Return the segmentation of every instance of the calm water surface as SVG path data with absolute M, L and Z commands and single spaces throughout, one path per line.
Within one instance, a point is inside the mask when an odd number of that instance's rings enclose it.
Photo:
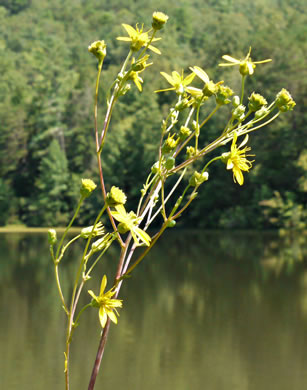
M 121 296 L 124 300 L 124 306 L 120 313 L 119 325 L 112 327 L 96 388 L 103 390 L 125 389 L 134 390 L 307 390 L 307 279 L 306 236 L 301 234 L 280 237 L 276 234 L 185 232 L 174 230 L 167 234 L 122 288 Z M 45 235 L 35 234 L 0 234 L 0 390 L 64 390 L 63 376 L 64 320 L 53 278 L 53 271 Z M 71 390 L 86 390 L 96 351 L 99 335 L 97 310 L 90 309 L 77 328 L 72 345 L 71 378 Z M 73 270 L 81 249 L 76 247 L 61 273 L 65 292 L 69 292 L 74 275 Z M 112 252 L 105 264 L 101 264 L 99 277 L 90 281 L 88 288 L 98 293 L 102 273 L 112 274 L 116 261 L 116 253 Z M 90 300 L 85 293 L 84 304 Z

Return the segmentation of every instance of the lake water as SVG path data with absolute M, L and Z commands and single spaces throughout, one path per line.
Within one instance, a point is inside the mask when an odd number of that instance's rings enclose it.
M 187 232 L 173 230 L 167 233 L 122 288 L 120 298 L 124 299 L 124 307 L 120 311 L 119 325 L 112 326 L 96 388 L 103 390 L 125 389 L 134 390 L 307 390 L 307 283 L 306 234 L 280 236 L 276 233 L 206 232 Z M 65 320 L 54 283 L 52 266 L 45 234 L 0 234 L 0 390 L 64 390 L 63 372 L 64 328 Z M 71 390 L 83 390 L 87 387 L 99 339 L 99 327 L 97 310 L 89 309 L 76 330 L 72 344 L 71 379 Z M 66 293 L 70 290 L 73 277 L 74 264 L 81 248 L 76 247 L 61 272 Z M 116 251 L 113 251 L 105 264 L 101 264 L 99 277 L 90 281 L 89 287 L 98 293 L 102 273 L 112 274 L 116 261 Z M 84 295 L 84 303 L 89 302 L 89 296 Z

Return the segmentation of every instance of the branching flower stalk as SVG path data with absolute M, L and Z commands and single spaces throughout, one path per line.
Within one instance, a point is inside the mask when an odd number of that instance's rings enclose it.
M 117 39 L 129 43 L 129 50 L 117 76 L 108 89 L 105 105 L 106 113 L 102 122 L 98 117 L 98 99 L 104 59 L 107 54 L 106 44 L 103 40 L 92 43 L 88 49 L 98 60 L 98 66 L 94 99 L 94 126 L 96 150 L 102 198 L 101 209 L 96 218 L 93 225 L 83 229 L 74 237 L 67 242 L 67 235 L 78 216 L 83 203 L 97 187 L 91 179 L 82 179 L 79 200 L 76 210 L 63 235 L 56 249 L 57 237 L 55 229 L 49 231 L 50 254 L 54 265 L 55 278 L 60 300 L 67 317 L 65 361 L 64 365 L 66 390 L 70 390 L 69 376 L 70 348 L 72 337 L 81 318 L 89 307 L 98 309 L 98 324 L 103 329 L 88 388 L 90 390 L 94 389 L 104 351 L 111 322 L 117 323 L 122 300 L 118 298 L 122 284 L 145 258 L 149 252 L 166 230 L 175 226 L 178 218 L 183 216 L 197 196 L 199 190 L 209 179 L 209 171 L 211 164 L 223 164 L 226 169 L 232 171 L 233 181 L 241 186 L 244 182 L 244 174 L 248 173 L 254 161 L 249 159 L 254 154 L 249 154 L 250 149 L 247 145 L 249 133 L 258 130 L 275 120 L 279 115 L 294 108 L 295 103 L 289 92 L 283 89 L 277 94 L 275 100 L 269 104 L 263 96 L 254 92 L 245 100 L 245 96 L 248 78 L 252 76 L 257 65 L 272 60 L 252 61 L 250 56 L 251 48 L 243 60 L 238 60 L 228 55 L 222 56 L 227 62 L 219 66 L 238 66 L 242 80 L 240 96 L 234 95 L 234 91 L 221 81 L 214 82 L 202 68 L 196 65 L 189 68 L 190 73 L 184 76 L 184 71 L 175 70 L 170 74 L 160 72 L 170 87 L 157 90 L 156 93 L 167 92 L 175 93 L 177 97 L 161 126 L 160 141 L 156 156 L 157 160 L 153 164 L 140 191 L 140 197 L 136 211 L 126 211 L 126 194 L 112 183 L 105 185 L 102 164 L 102 154 L 116 104 L 131 88 L 131 80 L 141 93 L 143 86 L 143 78 L 139 75 L 146 72 L 146 68 L 153 64 L 146 62 L 150 59 L 149 50 L 156 54 L 162 54 L 155 44 L 162 38 L 156 37 L 169 18 L 161 12 L 154 12 L 151 29 L 147 30 L 141 25 L 131 26 L 123 23 L 124 29 L 128 35 Z M 91 300 L 83 308 L 79 308 L 79 301 L 86 284 L 94 272 L 97 264 L 103 259 L 107 259 L 107 251 L 115 241 L 120 247 L 120 254 L 117 267 L 111 287 L 107 289 L 107 280 L 113 279 L 102 274 L 100 290 L 98 295 L 92 290 L 88 291 Z M 86 240 L 80 260 L 76 267 L 75 280 L 70 298 L 63 295 L 59 269 L 70 246 L 78 240 Z M 225 128 L 216 129 L 216 138 L 204 145 L 202 134 L 204 128 L 211 118 L 227 105 L 232 108 L 226 112 Z M 215 107 L 205 114 L 208 99 L 215 99 Z M 110 233 L 102 223 L 103 215 L 108 219 L 112 228 Z M 202 89 L 192 86 L 195 78 L 200 79 L 203 84 Z M 150 236 L 153 222 L 160 227 Z M 139 247 L 145 247 L 141 253 L 134 251 Z M 214 151 L 214 155 L 207 160 L 207 155 Z M 224 147 L 231 142 L 228 152 Z

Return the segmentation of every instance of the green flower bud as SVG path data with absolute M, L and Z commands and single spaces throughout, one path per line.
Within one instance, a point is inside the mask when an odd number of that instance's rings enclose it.
M 104 249 L 110 245 L 112 241 L 111 238 L 112 237 L 110 233 L 107 233 L 106 235 L 99 239 L 95 241 L 92 245 L 91 249 L 93 253 L 100 251 Z
M 82 178 L 81 183 L 80 193 L 83 198 L 86 198 L 90 196 L 90 195 L 95 189 L 97 187 L 95 183 L 90 179 L 83 179 Z
M 120 97 L 121 96 L 123 96 L 131 89 L 131 85 L 130 84 L 126 84 L 119 92 Z
M 101 222 L 98 222 L 93 231 L 93 225 L 82 229 L 80 235 L 82 238 L 87 239 L 91 236 L 94 237 L 102 235 L 104 232 L 104 228 Z
M 194 147 L 190 146 L 189 145 L 186 149 L 186 153 L 188 157 L 189 158 L 190 158 L 196 155 L 196 152 Z
M 239 120 L 242 120 L 243 119 L 246 107 L 243 105 L 241 104 L 235 108 L 232 112 L 232 118 Z
M 220 85 L 218 85 L 218 89 L 216 95 L 216 102 L 218 105 L 222 105 L 229 104 L 231 101 L 231 99 L 229 99 L 233 94 L 234 93 L 232 89 L 226 86 Z
M 169 222 L 167 226 L 168 228 L 172 228 L 176 225 L 176 221 L 174 220 L 173 220 Z
M 48 232 L 48 241 L 51 246 L 54 246 L 56 244 L 57 240 L 57 234 L 55 229 L 49 229 Z
M 250 111 L 254 112 L 260 110 L 263 106 L 267 105 L 267 102 L 265 98 L 261 95 L 253 92 L 249 98 L 248 97 L 249 101 L 248 107 Z
M 234 96 L 232 100 L 232 104 L 234 108 L 238 107 L 240 104 L 240 97 L 236 95 L 237 96 Z
M 254 117 L 256 118 L 254 119 L 259 119 L 263 117 L 269 113 L 269 111 L 266 106 L 263 106 L 262 108 L 257 111 L 256 110 Z
M 131 69 L 135 72 L 141 72 L 146 69 L 147 65 L 148 66 L 152 64 L 146 64 L 147 59 L 148 61 L 149 55 L 145 55 L 144 57 L 132 64 Z
M 186 108 L 190 105 L 189 100 L 185 98 L 186 99 L 184 99 L 176 104 L 175 106 L 175 110 L 180 111 L 184 110 Z
M 110 191 L 107 195 L 107 197 L 106 201 L 108 206 L 110 207 L 114 207 L 117 205 L 122 204 L 122 205 L 126 203 L 127 198 L 125 194 L 122 190 L 115 186 L 112 186 Z
M 159 172 L 159 161 L 158 161 L 156 162 L 155 162 L 151 168 L 151 171 L 153 174 L 157 174 L 155 173 Z
M 189 181 L 190 186 L 195 187 L 201 185 L 203 182 L 208 180 L 209 176 L 208 172 L 198 173 L 200 172 L 195 171 L 193 175 L 191 177 Z
M 124 234 L 128 232 L 130 229 L 130 227 L 125 223 L 119 223 L 117 227 L 117 229 L 120 234 Z
M 177 140 L 173 140 L 175 139 L 173 137 L 176 135 L 174 133 L 171 137 L 170 134 L 167 139 L 166 139 L 162 148 L 162 153 L 165 154 L 166 154 L 172 151 L 177 145 Z
M 210 80 L 205 85 L 202 91 L 203 95 L 207 97 L 209 97 L 216 93 L 217 93 L 218 89 L 218 85 L 214 83 L 214 82 Z
M 163 27 L 166 23 L 169 17 L 165 14 L 161 12 L 154 12 L 153 15 L 153 19 L 152 26 L 154 30 L 159 30 L 163 28 Z
M 186 139 L 190 136 L 192 132 L 188 127 L 182 126 L 181 127 L 179 133 L 179 137 L 181 141 Z
M 276 105 L 281 112 L 285 112 L 293 109 L 296 104 L 289 92 L 285 89 L 284 88 L 277 94 L 275 102 L 277 104 Z
M 88 51 L 92 53 L 93 55 L 97 57 L 99 61 L 103 61 L 106 55 L 106 45 L 103 39 L 102 41 L 96 41 L 91 44 L 88 48 Z
M 175 163 L 175 158 L 173 157 L 168 157 L 165 163 L 165 167 L 167 170 L 171 170 L 174 167 Z

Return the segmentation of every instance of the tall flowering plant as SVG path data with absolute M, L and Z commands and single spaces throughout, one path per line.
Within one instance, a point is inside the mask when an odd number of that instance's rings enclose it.
M 81 183 L 80 198 L 75 212 L 58 244 L 56 231 L 52 228 L 49 232 L 50 253 L 53 261 L 55 278 L 62 306 L 67 316 L 65 359 L 65 380 L 66 390 L 70 389 L 69 378 L 70 346 L 74 332 L 85 310 L 90 307 L 98 309 L 98 324 L 103 329 L 88 388 L 94 389 L 111 322 L 118 323 L 119 310 L 123 305 L 123 300 L 118 298 L 122 284 L 146 256 L 166 229 L 174 227 L 177 219 L 183 215 L 197 196 L 201 186 L 209 180 L 209 166 L 213 163 L 232 171 L 234 182 L 241 186 L 244 182 L 244 174 L 248 173 L 252 167 L 254 155 L 250 153 L 251 148 L 247 146 L 249 135 L 267 125 L 283 113 L 294 108 L 295 103 L 288 91 L 283 88 L 277 95 L 274 101 L 269 103 L 261 94 L 253 92 L 246 100 L 245 87 L 245 80 L 254 74 L 256 65 L 269 62 L 271 59 L 256 61 L 251 60 L 251 48 L 243 59 L 236 59 L 227 54 L 222 58 L 227 61 L 219 66 L 238 66 L 242 81 L 240 93 L 238 95 L 222 81 L 214 82 L 202 68 L 196 65 L 190 67 L 187 75 L 175 70 L 170 74 L 163 72 L 161 74 L 169 86 L 156 92 L 173 91 L 176 98 L 166 117 L 162 121 L 157 158 L 148 174 L 141 190 L 137 210 L 126 210 L 125 206 L 127 198 L 123 190 L 110 184 L 107 192 L 101 163 L 102 155 L 114 108 L 118 100 L 130 90 L 132 82 L 141 93 L 143 86 L 143 75 L 149 65 L 150 51 L 156 54 L 162 54 L 155 44 L 161 39 L 157 35 L 167 22 L 168 16 L 160 12 L 154 12 L 152 26 L 147 31 L 142 24 L 133 26 L 122 24 L 127 35 L 116 39 L 129 43 L 129 50 L 117 76 L 107 91 L 105 118 L 101 122 L 98 118 L 98 92 L 104 60 L 107 54 L 105 41 L 97 41 L 91 44 L 88 49 L 98 60 L 98 68 L 95 92 L 94 115 L 94 124 L 97 160 L 102 193 L 101 208 L 92 226 L 83 228 L 77 236 L 67 241 L 67 234 L 76 218 L 83 203 L 97 187 L 91 179 L 83 179 Z M 85 286 L 99 261 L 106 256 L 106 251 L 115 243 L 119 245 L 120 253 L 116 272 L 110 289 L 106 291 L 107 283 L 107 276 L 103 274 L 99 295 L 95 294 L 92 290 L 88 291 L 89 303 L 80 309 L 78 302 Z M 85 240 L 84 250 L 76 269 L 74 285 L 70 297 L 65 297 L 61 286 L 59 268 L 68 247 L 78 240 Z M 216 138 L 204 145 L 200 142 L 200 133 L 216 112 L 226 105 L 230 107 L 224 128 L 220 129 Z M 107 231 L 100 219 L 106 214 L 113 229 Z M 150 236 L 149 230 L 156 219 L 160 220 L 160 228 Z M 210 113 L 206 112 L 209 99 L 216 103 Z M 202 88 L 196 88 L 193 84 L 195 79 L 202 83 Z M 210 158 L 210 152 L 221 149 L 217 156 Z M 194 170 L 193 165 L 197 162 L 202 169 Z M 137 247 L 143 248 L 142 252 L 134 253 Z

